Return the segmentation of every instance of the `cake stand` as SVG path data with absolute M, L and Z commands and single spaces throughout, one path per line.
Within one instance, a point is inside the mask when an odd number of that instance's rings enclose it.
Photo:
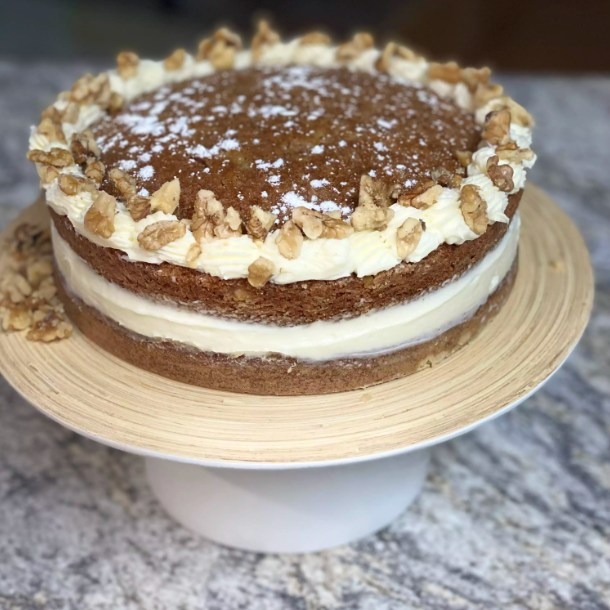
M 528 186 L 521 205 L 523 222 L 518 276 L 507 304 L 475 340 L 439 364 L 408 377 L 362 390 L 321 396 L 275 397 L 236 394 L 194 387 L 142 371 L 106 353 L 76 332 L 71 339 L 53 344 L 31 343 L 18 333 L 0 335 L 0 369 L 10 384 L 43 413 L 70 429 L 106 445 L 144 456 L 150 486 L 167 512 L 183 525 L 219 543 L 250 550 L 272 552 L 301 552 L 317 550 L 353 541 L 387 525 L 415 499 L 425 479 L 430 447 L 464 433 L 518 405 L 540 387 L 559 368 L 579 340 L 589 317 L 593 296 L 593 278 L 587 251 L 577 228 L 541 190 Z M 31 206 L 15 222 L 47 222 L 39 207 Z

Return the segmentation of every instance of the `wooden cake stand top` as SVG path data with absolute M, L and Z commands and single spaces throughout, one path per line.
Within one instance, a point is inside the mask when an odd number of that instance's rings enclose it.
M 76 331 L 72 338 L 52 344 L 31 343 L 18 333 L 0 334 L 0 370 L 13 387 L 45 414 L 69 428 L 108 445 L 134 452 L 201 464 L 260 468 L 302 466 L 309 463 L 345 462 L 422 447 L 454 436 L 503 412 L 529 395 L 561 365 L 579 339 L 588 321 L 593 299 L 593 277 L 586 246 L 572 222 L 540 189 L 528 185 L 522 201 L 522 230 L 519 273 L 507 304 L 474 341 L 438 365 L 402 379 L 358 391 L 328 395 L 293 397 L 274 397 L 237 394 L 189 386 L 140 370 L 102 351 Z M 23 212 L 14 222 L 44 222 L 34 205 Z

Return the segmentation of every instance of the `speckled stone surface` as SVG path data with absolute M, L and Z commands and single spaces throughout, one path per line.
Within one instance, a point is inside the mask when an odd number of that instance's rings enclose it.
M 510 414 L 434 451 L 431 472 L 423 493 L 410 510 L 385 530 L 353 545 L 309 556 L 270 556 L 228 550 L 199 538 L 170 521 L 147 488 L 141 460 L 83 439 L 41 416 L 0 380 L 0 608 L 97 610 L 174 609 L 232 610 L 333 609 L 396 610 L 406 608 L 457 609 L 555 609 L 602 610 L 610 605 L 610 78 L 507 77 L 503 79 L 510 92 L 537 116 L 536 147 L 540 159 L 531 176 L 570 213 L 586 237 L 596 269 L 597 292 L 594 316 L 581 343 L 562 370 L 539 392 Z M 35 172 L 24 159 L 28 128 L 44 105 L 87 65 L 14 65 L 0 62 L 0 224 L 4 224 L 22 207 L 30 203 L 38 190 Z

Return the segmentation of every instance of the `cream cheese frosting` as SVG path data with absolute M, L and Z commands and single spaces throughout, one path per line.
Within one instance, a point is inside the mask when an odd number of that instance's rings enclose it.
M 175 306 L 152 301 L 111 283 L 90 268 L 53 229 L 53 245 L 56 264 L 69 292 L 126 329 L 151 339 L 170 340 L 202 350 L 234 355 L 260 355 L 276 353 L 300 359 L 322 361 L 351 356 L 370 356 L 406 347 L 431 339 L 472 316 L 496 289 L 513 265 L 518 249 L 520 217 L 516 214 L 504 237 L 480 262 L 458 278 L 412 301 L 368 313 L 348 320 L 324 321 L 286 327 L 233 321 L 191 311 Z
M 145 250 L 139 245 L 137 237 L 145 227 L 160 220 L 178 220 L 175 215 L 156 212 L 139 221 L 132 219 L 124 204 L 119 202 L 112 235 L 107 238 L 99 237 L 85 227 L 84 217 L 93 200 L 87 191 L 71 196 L 64 194 L 56 179 L 44 185 L 47 203 L 58 214 L 67 216 L 77 232 L 98 245 L 122 250 L 129 260 L 189 266 L 224 279 L 247 278 L 249 266 L 261 256 L 272 262 L 274 271 L 270 281 L 280 284 L 309 280 L 333 280 L 355 274 L 359 277 L 376 274 L 406 261 L 417 263 L 442 244 L 459 244 L 479 237 L 465 222 L 459 203 L 460 189 L 445 187 L 435 205 L 423 210 L 397 204 L 391 206 L 395 216 L 384 230 L 358 231 L 343 239 L 326 239 L 306 240 L 297 259 L 289 260 L 280 253 L 276 241 L 278 230 L 272 230 L 263 242 L 246 235 L 206 240 L 202 244 L 201 253 L 194 261 L 187 256 L 196 240 L 188 226 L 184 236 L 154 251 Z M 328 68 L 346 66 L 350 69 L 374 72 L 382 51 L 370 48 L 347 62 L 337 60 L 337 47 L 318 44 L 303 45 L 296 41 L 280 42 L 265 46 L 256 58 L 249 50 L 236 53 L 234 69 L 240 69 L 255 65 L 305 64 Z M 187 54 L 180 70 L 167 70 L 162 62 L 141 60 L 134 77 L 126 79 L 113 70 L 108 72 L 111 88 L 127 101 L 168 83 L 208 75 L 215 70 L 209 61 L 199 61 Z M 486 204 L 489 222 L 509 222 L 505 213 L 509 195 L 523 189 L 527 170 L 535 161 L 535 156 L 518 162 L 500 161 L 498 165 L 509 165 L 513 173 L 514 188 L 509 192 L 501 191 L 486 174 L 487 161 L 496 154 L 497 146 L 487 144 L 474 153 L 463 183 L 476 185 Z M 494 98 L 478 109 L 473 94 L 464 84 L 427 79 L 428 62 L 420 57 L 407 58 L 391 57 L 388 61 L 387 73 L 398 82 L 425 84 L 439 94 L 453 100 L 462 108 L 475 113 L 476 121 L 483 126 L 487 114 L 498 105 Z M 416 248 L 404 260 L 398 255 L 397 230 L 409 218 L 422 219 L 426 228 Z M 80 106 L 77 122 L 62 124 L 67 139 L 91 125 L 103 115 L 102 109 L 93 104 Z M 52 148 L 69 148 L 66 143 L 51 140 L 33 129 L 30 140 L 30 149 L 48 151 Z M 531 128 L 513 121 L 510 125 L 510 138 L 524 149 L 531 145 Z M 84 176 L 77 164 L 61 170 L 76 176 Z M 59 99 L 55 105 L 61 111 L 69 102 Z

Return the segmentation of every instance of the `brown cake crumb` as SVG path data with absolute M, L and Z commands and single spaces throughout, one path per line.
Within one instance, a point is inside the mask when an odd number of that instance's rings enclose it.
M 177 218 L 190 220 L 199 190 L 212 191 L 225 208 L 234 207 L 248 227 L 252 205 L 277 217 L 276 228 L 291 219 L 294 208 L 304 207 L 323 214 L 338 214 L 346 221 L 364 197 L 372 197 L 377 205 L 390 205 L 398 195 L 430 180 L 441 167 L 449 176 L 464 171 L 454 151 L 474 151 L 481 137 L 473 115 L 424 86 L 401 83 L 386 74 L 293 65 L 218 71 L 207 76 L 165 85 L 130 102 L 113 116 L 106 116 L 90 127 L 100 148 L 100 161 L 110 170 L 101 187 L 120 197 L 125 190 L 147 197 L 172 180 L 179 179 L 181 190 Z

